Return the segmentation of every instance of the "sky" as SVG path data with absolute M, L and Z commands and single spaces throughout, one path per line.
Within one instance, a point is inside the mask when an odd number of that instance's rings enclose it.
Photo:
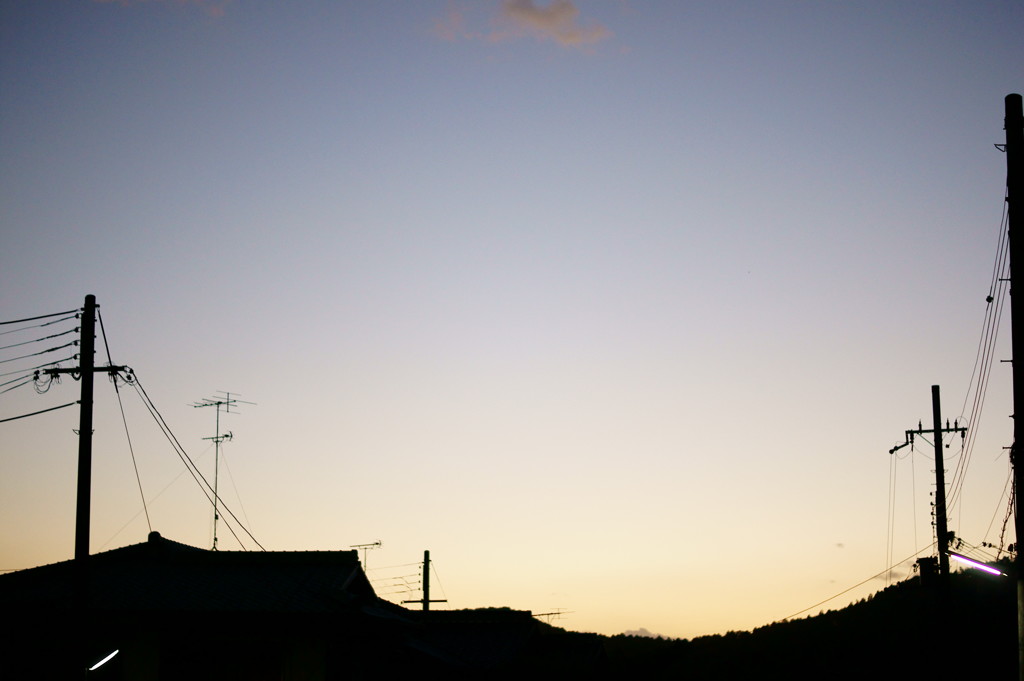
M 935 464 L 930 439 L 889 454 L 920 421 L 931 426 L 931 385 L 941 385 L 943 415 L 970 423 L 970 448 L 949 437 L 950 524 L 971 556 L 994 558 L 1006 512 L 1010 418 L 1009 313 L 994 315 L 1006 291 L 991 284 L 1005 233 L 1004 96 L 1024 90 L 1024 5 L 1014 2 L 642 2 L 638 0 L 427 0 L 408 2 L 220 0 L 6 0 L 0 11 L 0 322 L 74 310 L 95 294 L 104 321 L 96 361 L 128 366 L 202 474 L 214 478 L 215 410 L 191 405 L 227 392 L 246 402 L 219 416 L 224 442 L 217 479 L 223 501 L 266 550 L 337 550 L 380 541 L 364 558 L 377 592 L 395 601 L 419 598 L 417 571 L 425 549 L 434 561 L 431 594 L 450 608 L 505 606 L 546 614 L 566 629 L 612 634 L 642 630 L 679 638 L 741 630 L 848 604 L 911 574 L 914 555 L 930 555 Z M 69 358 L 74 348 L 33 355 L 74 338 L 75 321 L 52 317 L 0 329 L 0 570 L 24 569 L 73 556 L 78 414 L 73 407 L 6 421 L 78 399 L 79 383 L 13 382 L 41 363 Z M 212 546 L 212 509 L 132 386 L 96 382 L 91 551 L 143 542 L 151 529 L 186 545 Z M 975 364 L 988 319 L 999 316 L 988 381 L 980 392 Z M 246 535 L 217 525 L 220 550 L 259 549 Z

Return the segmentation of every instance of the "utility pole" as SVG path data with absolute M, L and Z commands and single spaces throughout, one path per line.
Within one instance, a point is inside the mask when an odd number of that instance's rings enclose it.
M 79 442 L 75 554 L 76 560 L 84 560 L 90 553 L 89 539 L 91 496 L 91 476 L 93 417 L 93 405 L 95 354 L 95 325 L 96 303 L 95 296 L 90 294 L 85 299 L 81 326 L 80 363 L 81 396 L 80 403 Z
M 82 564 L 88 558 L 90 551 L 91 468 L 92 456 L 94 376 L 97 371 L 113 375 L 127 367 L 120 366 L 95 367 L 95 326 L 97 305 L 95 295 L 86 295 L 81 318 L 79 368 L 49 369 L 41 372 L 48 375 L 77 374 L 81 382 L 80 414 L 78 434 L 79 438 L 77 490 L 75 550 L 75 560 Z
M 934 440 L 934 445 L 936 472 L 936 500 L 935 504 L 937 545 L 939 561 L 939 570 L 940 588 L 944 593 L 948 585 L 949 565 L 948 547 L 950 538 L 947 522 L 942 435 L 949 433 L 960 433 L 963 439 L 967 429 L 959 426 L 956 420 L 951 428 L 948 421 L 943 429 L 941 420 L 940 389 L 939 385 L 933 385 L 931 389 L 932 401 L 933 427 L 930 431 Z M 906 439 L 904 443 L 891 449 L 890 454 L 907 445 L 913 446 L 915 436 L 927 433 L 919 421 L 918 429 L 905 431 Z
M 215 398 L 206 398 L 191 405 L 196 408 L 214 406 L 216 410 L 216 425 L 215 436 L 202 439 L 214 441 L 215 447 L 215 464 L 213 494 L 213 529 L 212 550 L 218 550 L 217 525 L 219 518 L 219 513 L 218 509 L 219 499 L 218 489 L 220 448 L 222 443 L 226 440 L 230 440 L 234 437 L 231 431 L 221 436 L 219 426 L 219 416 L 223 405 L 225 413 L 230 413 L 230 407 L 235 404 L 256 404 L 251 402 L 244 402 L 231 397 L 231 392 L 226 392 L 225 397 Z
M 1018 238 L 1014 230 L 1023 228 L 1021 222 L 1024 212 L 1024 192 L 1021 163 L 1024 159 L 1024 117 L 1021 94 L 1010 94 L 1005 97 L 1005 117 L 1007 177 L 1006 199 L 1007 203 L 1007 223 L 1010 253 L 1011 324 L 1013 407 L 1014 412 L 1013 439 L 1010 456 L 1013 473 L 1016 550 L 1018 642 L 1018 679 L 1024 681 L 1024 553 L 1021 548 L 1024 537 L 1024 501 L 1022 501 L 1021 468 L 1024 463 L 1021 452 L 1024 447 L 1024 285 L 1020 286 L 1022 295 L 1014 295 L 1015 275 L 1024 268 L 1024 238 Z
M 90 625 L 89 601 L 90 567 L 89 562 L 90 548 L 91 480 L 94 376 L 97 371 L 111 375 L 127 368 L 122 366 L 95 367 L 95 326 L 97 305 L 95 296 L 90 294 L 85 297 L 81 319 L 79 349 L 79 367 L 66 369 L 54 368 L 35 373 L 37 377 L 41 374 L 53 376 L 69 374 L 81 381 L 80 413 L 78 435 L 79 439 L 75 538 L 73 602 L 79 626 L 85 631 Z M 83 669 L 89 654 L 82 639 L 73 644 L 76 648 L 75 658 Z
M 429 611 L 430 607 L 430 603 L 446 603 L 448 599 L 430 599 L 430 585 L 429 581 L 430 569 L 430 551 L 425 549 L 424 553 L 422 583 L 422 588 L 423 596 L 421 600 L 407 600 L 402 603 L 421 603 L 423 611 Z
M 933 414 L 933 432 L 936 472 L 936 518 L 938 542 L 940 578 L 944 589 L 948 586 L 949 564 L 948 548 L 950 539 L 947 522 L 944 469 L 943 444 L 942 439 L 944 434 L 948 432 L 960 432 L 963 438 L 967 428 L 961 428 L 955 423 L 953 429 L 949 428 L 948 423 L 946 428 L 942 428 L 941 422 L 940 389 L 939 385 L 933 385 L 931 389 Z

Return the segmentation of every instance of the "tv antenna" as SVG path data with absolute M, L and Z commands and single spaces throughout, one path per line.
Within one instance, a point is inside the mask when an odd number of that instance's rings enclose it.
M 532 615 L 536 618 L 544 617 L 549 625 L 554 620 L 561 620 L 563 615 L 570 614 L 575 611 L 567 611 L 560 607 L 550 612 L 539 613 Z
M 218 487 L 220 450 L 222 442 L 233 439 L 233 435 L 230 431 L 222 435 L 219 426 L 220 414 L 223 406 L 224 413 L 238 413 L 230 411 L 232 405 L 243 404 L 255 405 L 256 403 L 239 400 L 229 392 L 218 391 L 222 396 L 206 398 L 191 404 L 194 408 L 211 407 L 216 407 L 216 428 L 214 436 L 201 439 L 214 441 L 215 447 L 215 465 L 213 495 L 213 531 L 212 550 L 216 551 L 218 547 L 217 530 L 217 523 L 219 519 L 218 505 L 219 501 Z
M 350 548 L 355 549 L 361 549 L 363 553 L 363 571 L 366 572 L 368 568 L 367 557 L 367 550 L 379 548 L 383 545 L 380 539 L 375 542 L 362 544 L 350 545 Z

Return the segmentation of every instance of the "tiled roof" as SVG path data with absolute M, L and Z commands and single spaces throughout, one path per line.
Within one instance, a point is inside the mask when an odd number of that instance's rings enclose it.
M 280 613 L 310 614 L 337 612 L 377 600 L 372 588 L 361 569 L 356 551 L 243 552 L 239 551 L 209 551 L 165 539 L 154 531 L 147 542 L 89 556 L 91 607 L 101 611 Z M 22 608 L 43 609 L 72 607 L 76 569 L 75 560 L 0 575 L 0 609 Z

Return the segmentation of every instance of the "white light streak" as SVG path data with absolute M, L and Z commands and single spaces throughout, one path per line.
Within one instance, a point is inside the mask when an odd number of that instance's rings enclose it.
M 997 569 L 985 564 L 966 557 L 949 551 L 950 558 L 951 557 L 966 564 L 971 567 L 985 571 L 995 575 L 1005 576 L 1005 573 L 1003 573 Z
M 119 653 L 119 649 L 116 649 L 108 655 L 94 665 L 95 666 L 90 667 L 88 671 L 93 671 L 97 669 L 107 662 Z

